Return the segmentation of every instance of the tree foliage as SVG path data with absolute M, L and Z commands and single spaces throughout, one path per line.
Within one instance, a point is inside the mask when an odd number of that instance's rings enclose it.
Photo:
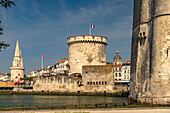
M 15 6 L 15 3 L 13 1 L 9 0 L 0 0 L 0 4 L 2 8 L 3 6 L 6 10 L 9 6 L 10 9 L 11 6 Z M 0 51 L 3 49 L 7 49 L 5 48 L 11 45 L 7 44 L 3 41 L 4 42 L 0 42 Z M 3 33 L 3 29 L 1 25 L 1 19 L 0 22 L 0 35 L 4 34 Z
M 5 7 L 7 10 L 7 8 L 12 6 L 13 4 L 15 6 L 16 5 L 13 1 L 9 0 L 1 0 L 0 3 L 1 7 Z

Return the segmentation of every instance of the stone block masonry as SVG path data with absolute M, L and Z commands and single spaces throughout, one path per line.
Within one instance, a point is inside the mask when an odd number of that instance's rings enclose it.
M 169 85 L 170 79 L 170 0 L 134 0 L 134 6 L 133 31 L 132 38 L 131 61 L 131 93 L 130 97 L 136 97 L 137 95 L 139 101 L 145 102 L 146 101 L 147 103 L 147 99 L 141 99 L 140 97 L 166 97 L 170 96 L 170 89 Z M 167 98 L 158 98 L 154 99 L 154 104 L 167 104 L 170 100 Z
M 106 52 L 107 38 L 105 37 L 98 36 L 86 35 L 83 35 L 79 36 L 74 36 L 67 38 L 67 43 L 69 46 L 69 59 L 70 71 L 68 72 L 72 73 L 73 72 L 82 73 L 82 66 L 85 65 L 105 65 L 106 63 Z
M 92 65 L 88 66 L 83 66 L 82 69 L 82 79 L 84 86 L 84 90 L 87 91 L 103 92 L 106 91 L 113 91 L 114 84 L 113 83 L 113 66 L 99 65 Z

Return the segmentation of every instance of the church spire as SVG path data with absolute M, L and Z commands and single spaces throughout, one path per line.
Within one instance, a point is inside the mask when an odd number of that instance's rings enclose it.
M 15 51 L 15 55 L 13 56 L 20 56 L 20 53 L 18 39 L 17 41 Z

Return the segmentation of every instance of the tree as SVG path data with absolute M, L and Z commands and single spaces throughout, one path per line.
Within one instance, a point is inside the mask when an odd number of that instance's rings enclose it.
M 0 6 L 6 8 L 4 9 L 8 9 L 8 6 L 10 9 L 11 6 L 15 6 L 15 3 L 13 1 L 7 0 L 0 0 Z M 3 49 L 7 49 L 5 48 L 11 45 L 7 44 L 3 41 L 4 42 L 0 42 L 0 51 Z M 4 34 L 3 33 L 3 29 L 1 25 L 1 24 L 2 23 L 0 19 L 0 35 Z

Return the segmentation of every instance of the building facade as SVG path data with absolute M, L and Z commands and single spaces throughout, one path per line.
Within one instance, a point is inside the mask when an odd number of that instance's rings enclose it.
M 12 64 L 12 67 L 10 67 L 11 73 L 11 80 L 15 81 L 15 79 L 20 80 L 20 78 L 24 78 L 24 69 L 25 69 L 23 64 L 23 60 L 21 50 L 19 49 L 19 45 L 18 40 L 17 40 L 15 52 L 14 57 Z
M 57 60 L 56 69 L 54 72 L 56 71 L 57 74 L 64 74 L 68 73 L 70 68 L 69 69 L 69 64 L 68 59 L 63 59 L 58 61 Z
M 118 52 L 117 50 L 116 55 L 113 59 L 113 71 L 114 75 L 113 73 L 114 83 L 129 83 L 130 79 L 130 74 L 131 62 L 129 61 L 127 61 L 122 64 L 122 58 L 123 57 L 119 56 L 119 50 Z
M 170 54 L 169 56 L 170 50 L 170 0 L 134 0 L 134 4 L 133 27 L 132 39 L 131 58 L 132 63 L 131 68 L 131 97 L 139 97 L 137 98 L 139 101 L 146 102 L 150 103 L 149 102 L 148 98 L 139 98 L 142 97 L 166 97 L 170 96 L 170 89 L 169 85 L 170 79 Z M 169 103 L 169 99 L 167 98 L 155 98 L 153 103 L 156 104 L 165 104 Z
M 79 36 L 74 36 L 67 38 L 67 43 L 69 46 L 69 57 L 70 73 L 76 72 L 77 73 L 82 73 L 82 66 L 85 65 L 106 65 L 106 52 L 107 38 L 105 37 L 98 36 L 86 35 L 83 35 Z

